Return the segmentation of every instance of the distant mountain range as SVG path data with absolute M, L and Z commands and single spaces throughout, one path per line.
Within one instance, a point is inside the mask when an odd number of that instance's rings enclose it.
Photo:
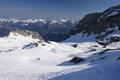
M 9 34 L 9 32 L 19 30 L 27 30 L 31 31 L 36 32 L 43 37 L 44 40 L 57 41 L 55 42 L 63 41 L 67 39 L 67 41 L 75 40 L 74 38 L 70 39 L 68 38 L 72 35 L 77 35 L 77 41 L 90 41 L 94 40 L 94 41 L 99 39 L 103 39 L 107 38 L 107 36 L 114 34 L 120 34 L 120 5 L 116 5 L 118 6 L 113 6 L 102 12 L 92 13 L 86 15 L 83 19 L 78 22 L 77 21 L 61 19 L 60 20 L 56 20 L 38 19 L 19 20 L 17 19 L 0 19 L 0 37 L 5 36 Z M 79 36 L 79 40 L 78 38 Z
M 8 32 L 19 30 L 27 30 L 36 32 L 42 36 L 45 40 L 57 41 L 61 41 L 64 40 L 69 37 L 68 31 L 69 32 L 76 24 L 76 22 L 75 21 L 62 19 L 58 20 L 54 20 L 38 19 L 33 19 L 35 20 L 30 19 L 26 20 L 10 19 L 0 19 L 0 35 L 1 37 L 6 35 L 10 33 Z

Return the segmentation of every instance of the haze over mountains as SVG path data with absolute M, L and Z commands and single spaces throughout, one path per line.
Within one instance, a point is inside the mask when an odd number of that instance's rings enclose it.
M 0 36 L 4 36 L 10 32 L 10 31 L 19 30 L 27 30 L 34 31 L 41 35 L 44 39 L 54 41 L 60 41 L 64 40 L 69 37 L 69 36 L 68 32 L 72 29 L 70 28 L 73 28 L 77 22 L 72 20 L 67 20 L 63 19 L 57 20 L 53 20 L 37 19 L 33 19 L 35 20 L 30 19 L 26 20 L 10 19 L 0 19 L 0 27 L 1 25 L 0 30 L 2 31 L 6 30 L 5 32 L 1 32 L 0 35 Z

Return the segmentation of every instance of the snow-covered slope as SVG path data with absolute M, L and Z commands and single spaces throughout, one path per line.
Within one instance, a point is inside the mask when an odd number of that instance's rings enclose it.
M 73 43 L 86 42 L 92 42 L 96 41 L 95 36 L 96 35 L 84 36 L 83 35 L 79 33 L 77 34 L 72 36 L 64 41 L 62 42 Z
M 11 32 L 9 36 L 7 37 L 1 37 L 0 40 L 0 80 L 49 80 L 47 79 L 56 80 L 81 80 L 79 79 L 86 80 L 105 80 L 107 79 L 112 80 L 116 79 L 114 80 L 120 79 L 119 74 L 118 76 L 120 68 L 119 67 L 119 59 L 120 55 L 119 50 L 120 46 L 119 45 L 120 43 L 113 43 L 109 44 L 106 48 L 103 48 L 102 46 L 95 42 L 72 43 L 62 43 L 50 42 L 46 42 L 42 41 L 42 42 L 38 39 L 34 39 L 29 36 L 25 36 L 15 33 Z M 70 63 L 69 60 L 71 60 L 74 56 L 78 56 L 83 58 L 86 60 L 83 62 L 81 62 L 77 64 Z M 76 47 L 72 46 L 74 45 L 78 45 Z M 104 50 L 109 49 L 110 49 L 110 50 L 106 51 Z M 112 50 L 111 49 L 115 49 L 117 50 Z M 107 74 L 107 76 L 104 75 Z
M 32 80 L 38 80 L 36 79 L 40 77 L 40 75 L 44 75 L 43 74 L 57 71 L 65 69 L 65 67 L 57 67 L 58 64 L 63 62 L 66 58 L 69 53 L 67 52 L 70 51 L 75 50 L 75 49 L 68 46 L 64 44 L 62 44 L 58 45 L 58 43 L 52 42 L 48 43 L 44 42 L 41 42 L 37 39 L 33 39 L 30 37 L 26 37 L 22 35 L 11 33 L 8 37 L 4 37 L 0 38 L 0 64 L 0 80 L 27 80 L 25 79 Z M 22 48 L 26 45 L 31 44 L 29 43 L 34 43 L 38 44 L 38 46 L 29 48 Z M 64 46 L 64 48 L 62 47 L 60 46 Z M 65 48 L 67 49 L 64 49 Z

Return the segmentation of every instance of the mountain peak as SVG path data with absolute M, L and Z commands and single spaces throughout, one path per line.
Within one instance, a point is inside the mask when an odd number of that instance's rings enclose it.
M 88 36 L 93 35 L 97 36 L 94 38 L 101 39 L 99 38 L 104 38 L 109 35 L 113 33 L 113 34 L 118 33 L 120 33 L 120 5 L 116 6 L 114 6 L 110 8 L 109 8 L 106 10 L 102 12 L 98 13 L 92 13 L 87 15 L 81 20 L 79 22 L 76 26 L 76 27 L 73 28 L 70 32 L 71 35 L 78 34 L 76 33 L 80 33 L 84 36 Z M 116 29 L 117 26 L 117 31 Z M 104 36 L 103 34 L 104 32 Z
M 37 39 L 43 41 L 43 39 L 37 32 L 26 30 L 17 30 L 15 31 L 11 31 L 8 37 L 15 37 L 16 38 L 21 36 L 22 37 L 26 38 Z

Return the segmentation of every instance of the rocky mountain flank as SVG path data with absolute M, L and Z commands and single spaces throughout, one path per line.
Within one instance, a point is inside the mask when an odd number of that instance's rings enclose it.
M 72 35 L 74 35 L 78 33 L 81 33 L 82 35 L 87 37 L 88 36 L 93 35 L 97 36 L 94 38 L 98 39 L 102 39 L 111 34 L 119 34 L 120 30 L 120 5 L 116 5 L 118 6 L 113 6 L 106 10 L 102 12 L 98 13 L 93 13 L 89 14 L 84 17 L 83 18 L 83 19 L 79 21 L 79 23 L 75 26 L 77 27 L 75 27 L 71 30 L 69 34 Z

